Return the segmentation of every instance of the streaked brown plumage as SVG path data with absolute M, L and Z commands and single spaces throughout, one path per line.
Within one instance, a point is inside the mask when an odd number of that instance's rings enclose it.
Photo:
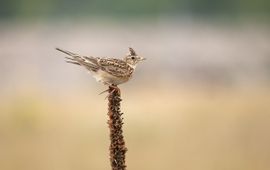
M 64 50 L 57 48 L 56 49 L 56 50 L 60 51 L 70 56 L 71 57 L 66 57 L 68 63 L 79 65 L 84 67 L 91 72 L 98 82 L 101 82 L 107 85 L 116 85 L 121 84 L 128 81 L 132 76 L 132 74 L 133 74 L 137 64 L 142 61 L 146 59 L 145 58 L 138 56 L 135 51 L 131 48 L 129 48 L 129 54 L 124 57 L 123 59 L 109 58 L 104 58 L 88 56 L 84 56 L 80 55 Z

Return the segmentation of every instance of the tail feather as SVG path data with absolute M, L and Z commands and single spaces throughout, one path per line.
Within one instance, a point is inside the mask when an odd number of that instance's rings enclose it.
M 91 57 L 84 56 L 83 58 L 88 61 L 96 65 L 99 65 L 97 59 L 97 58 L 90 56 Z
M 74 61 L 72 61 L 66 60 L 67 63 L 75 64 L 76 65 L 80 65 L 78 62 Z
M 91 71 L 97 72 L 95 71 L 99 70 L 100 66 L 99 66 L 97 61 L 96 58 L 92 57 L 81 56 L 77 54 L 73 53 L 69 51 L 68 51 L 58 48 L 55 49 L 66 54 L 72 57 L 64 57 L 68 60 L 65 61 L 68 63 L 70 63 L 83 66 L 87 69 Z
M 69 51 L 58 48 L 55 48 L 55 49 L 68 55 L 72 57 L 64 57 L 66 58 L 66 62 L 69 63 L 76 64 L 77 65 L 81 65 L 80 62 L 80 60 L 82 60 L 80 56 L 77 54 L 73 53 Z
M 77 61 L 76 58 L 72 57 L 74 58 L 69 57 L 65 57 L 66 60 Z
M 73 53 L 69 51 L 58 48 L 55 49 L 66 54 L 70 56 L 78 56 L 78 54 Z

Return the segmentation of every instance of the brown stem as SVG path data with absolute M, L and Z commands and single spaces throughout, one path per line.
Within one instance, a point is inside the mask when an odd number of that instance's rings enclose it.
M 123 123 L 123 118 L 121 118 L 122 112 L 121 114 L 120 108 L 120 104 L 121 100 L 120 95 L 120 90 L 118 87 L 114 86 L 110 86 L 109 89 L 109 94 L 108 98 L 109 102 L 108 107 L 108 114 L 109 118 L 108 122 L 110 130 L 110 142 L 111 140 L 110 147 L 110 159 L 112 170 L 124 170 L 126 169 L 125 160 L 125 154 L 127 151 L 127 147 L 126 149 L 125 144 L 122 127 Z

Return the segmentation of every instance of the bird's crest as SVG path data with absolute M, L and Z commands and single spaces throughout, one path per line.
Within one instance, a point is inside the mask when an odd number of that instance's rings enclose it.
M 136 56 L 137 55 L 134 49 L 130 47 L 129 46 L 129 51 L 131 56 Z

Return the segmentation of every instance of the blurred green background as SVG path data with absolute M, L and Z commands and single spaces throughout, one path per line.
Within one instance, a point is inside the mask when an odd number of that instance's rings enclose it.
M 241 17 L 245 16 L 262 17 L 268 18 L 270 14 L 270 2 L 266 0 L 259 0 L 255 1 L 249 0 L 176 0 L 150 0 L 146 1 L 142 0 L 117 0 L 113 1 L 103 0 L 90 0 L 92 1 L 82 0 L 75 1 L 69 0 L 49 0 L 45 1 L 39 0 L 3 0 L 0 8 L 1 14 L 1 18 L 11 19 L 34 18 L 58 18 L 58 19 L 70 17 L 83 17 L 102 16 L 116 18 L 118 17 L 128 19 L 131 17 L 139 18 L 137 17 L 158 17 L 162 15 L 194 15 L 196 16 L 201 15 L 209 17 L 218 17 L 222 16 L 229 17 Z
M 124 133 L 128 150 L 126 158 L 128 169 L 157 170 L 270 170 L 270 108 L 269 104 L 270 94 L 270 31 L 269 27 L 270 11 L 270 1 L 262 0 L 253 1 L 247 0 L 226 1 L 202 0 L 148 0 L 117 0 L 113 1 L 103 0 L 79 0 L 75 1 L 67 0 L 1 0 L 0 9 L 0 164 L 0 170 L 103 170 L 110 169 L 109 156 L 109 130 L 107 126 L 107 102 L 104 95 L 97 95 L 107 87 L 97 83 L 84 69 L 64 63 L 64 55 L 54 50 L 55 46 L 84 55 L 123 57 L 128 51 L 128 47 L 133 47 L 138 54 L 147 58 L 145 62 L 139 65 L 132 80 L 120 86 L 122 93 L 122 108 L 124 120 Z

